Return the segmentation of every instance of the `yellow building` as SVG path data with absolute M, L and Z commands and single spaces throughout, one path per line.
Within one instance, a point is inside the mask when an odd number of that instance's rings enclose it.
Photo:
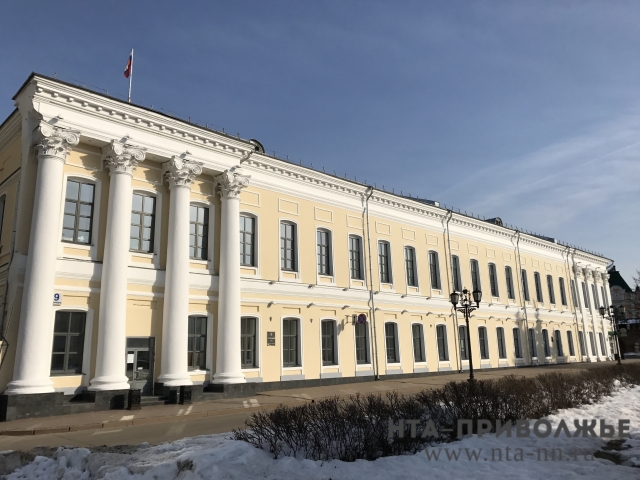
M 0 127 L 0 202 L 3 214 L 0 235 L 1 353 L 0 382 L 2 419 L 78 411 L 67 406 L 71 395 L 82 395 L 85 409 L 108 408 L 132 386 L 145 394 L 170 395 L 181 387 L 192 386 L 194 398 L 202 398 L 203 391 L 234 392 L 280 387 L 362 381 L 390 375 L 411 375 L 468 369 L 470 351 L 474 368 L 495 368 L 610 359 L 609 324 L 596 313 L 599 304 L 609 304 L 605 257 L 507 228 L 497 219 L 485 221 L 441 208 L 437 203 L 392 194 L 268 156 L 258 141 L 237 138 L 50 78 L 33 73 L 14 97 L 17 108 Z M 454 312 L 449 295 L 464 288 L 482 290 L 482 301 L 470 320 L 469 346 L 464 318 Z

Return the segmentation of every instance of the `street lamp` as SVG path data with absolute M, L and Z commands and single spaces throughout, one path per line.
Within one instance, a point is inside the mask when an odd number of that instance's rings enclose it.
M 477 289 L 470 293 L 467 289 L 463 289 L 462 295 L 457 292 L 452 292 L 450 295 L 450 300 L 455 310 L 464 314 L 466 325 L 467 346 L 468 352 L 470 372 L 469 379 L 470 383 L 474 382 L 473 363 L 472 358 L 469 321 L 470 314 L 478 308 L 482 297 L 482 292 Z M 461 306 L 457 306 L 459 302 Z M 476 305 L 472 306 L 474 302 Z
M 619 342 L 619 332 L 618 325 L 618 321 L 625 318 L 625 307 L 623 306 L 617 307 L 613 306 L 607 307 L 602 306 L 599 308 L 599 312 L 602 318 L 608 317 L 612 321 L 614 332 L 613 330 L 613 335 L 616 340 L 617 360 L 618 365 L 621 365 L 621 354 Z

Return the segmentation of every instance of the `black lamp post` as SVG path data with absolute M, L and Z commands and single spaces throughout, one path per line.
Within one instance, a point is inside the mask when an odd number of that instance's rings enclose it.
M 470 314 L 478 308 L 482 296 L 482 292 L 478 290 L 471 292 L 463 288 L 462 295 L 457 292 L 450 293 L 450 300 L 455 310 L 464 314 L 466 325 L 467 346 L 468 352 L 470 372 L 469 379 L 470 383 L 474 382 L 473 364 L 471 348 L 470 331 L 469 322 Z M 459 302 L 461 306 L 457 306 Z M 474 302 L 476 306 L 472 306 Z
M 625 318 L 625 307 L 623 306 L 617 307 L 613 306 L 607 307 L 601 306 L 599 309 L 599 313 L 603 319 L 607 317 L 614 321 L 611 323 L 613 323 L 614 334 L 616 341 L 617 357 L 618 355 L 617 361 L 618 365 L 621 365 L 621 353 L 619 343 L 619 330 L 618 325 L 618 321 Z

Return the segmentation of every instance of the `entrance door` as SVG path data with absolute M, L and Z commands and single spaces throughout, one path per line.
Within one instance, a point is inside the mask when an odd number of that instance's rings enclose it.
M 155 337 L 127 337 L 126 354 L 126 373 L 130 385 L 135 389 L 140 389 L 143 395 L 151 395 L 153 392 L 153 374 Z

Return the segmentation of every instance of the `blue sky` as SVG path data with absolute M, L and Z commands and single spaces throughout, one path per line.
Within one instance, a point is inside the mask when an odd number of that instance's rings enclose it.
M 614 259 L 629 283 L 640 261 L 640 2 L 550 2 L 324 1 L 46 2 L 5 0 L 0 7 L 0 116 L 4 118 L 14 109 L 10 99 L 32 70 L 102 88 L 112 94 L 126 96 L 128 85 L 122 74 L 131 47 L 135 48 L 133 101 L 260 140 L 269 151 L 373 183 L 434 200 L 487 217 L 500 216 L 505 222 L 590 249 Z

